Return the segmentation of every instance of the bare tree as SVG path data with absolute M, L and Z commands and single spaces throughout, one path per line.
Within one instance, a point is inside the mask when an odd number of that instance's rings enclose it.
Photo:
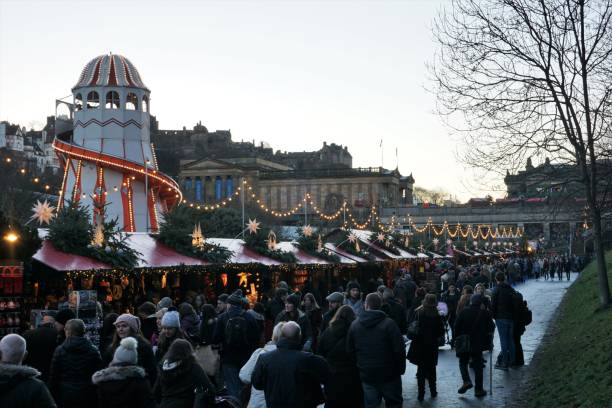
M 457 129 L 465 132 L 463 157 L 468 164 L 504 174 L 507 169 L 515 169 L 529 157 L 552 156 L 555 163 L 570 164 L 578 168 L 593 231 L 598 271 L 600 300 L 603 308 L 611 303 L 602 237 L 602 211 L 611 198 L 607 197 L 610 164 L 612 93 L 612 0 L 452 0 L 447 8 L 442 10 L 434 25 L 434 34 L 441 48 L 432 67 L 440 111 L 451 125 L 461 122 Z

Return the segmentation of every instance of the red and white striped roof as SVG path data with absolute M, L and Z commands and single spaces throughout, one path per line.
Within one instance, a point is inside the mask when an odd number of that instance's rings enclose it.
M 107 55 L 101 55 L 91 60 L 84 68 L 77 83 L 72 89 L 83 87 L 94 86 L 108 86 L 131 87 L 140 88 L 148 90 L 135 67 L 128 59 L 120 55 L 112 54 Z

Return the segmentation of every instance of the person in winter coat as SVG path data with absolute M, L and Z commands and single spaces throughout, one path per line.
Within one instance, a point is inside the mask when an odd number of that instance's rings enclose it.
M 127 337 L 122 339 L 119 346 L 116 350 L 112 361 L 109 367 L 94 373 L 92 377 L 93 384 L 97 386 L 98 408 L 122 408 L 126 407 L 135 408 L 153 408 L 156 406 L 151 387 L 146 377 L 144 369 L 136 365 L 138 358 L 137 348 L 138 344 L 137 340 L 131 337 Z
M 153 337 L 157 332 L 156 315 L 155 317 L 156 310 L 156 306 L 151 302 L 145 302 L 138 307 L 137 311 L 141 324 L 141 330 L 144 338 L 150 342 Z
M 456 319 L 457 313 L 457 308 L 460 298 L 460 294 L 457 289 L 455 285 L 451 283 L 448 287 L 447 291 L 443 293 L 441 298 L 443 302 L 447 304 L 448 310 L 448 323 L 451 328 L 451 346 L 454 347 L 454 340 L 455 336 L 454 331 L 454 324 Z
M 288 295 L 287 289 L 283 288 L 276 288 L 274 293 L 274 297 L 268 303 L 266 310 L 266 318 L 274 322 L 279 314 L 285 309 L 285 302 Z
M 112 343 L 115 331 L 115 327 L 114 324 L 119 315 L 113 312 L 106 315 L 103 320 L 102 326 L 100 330 L 100 340 L 99 349 L 103 357 L 105 352 L 110 346 Z
M 218 318 L 213 337 L 212 344 L 221 345 L 221 368 L 223 379 L 229 395 L 239 399 L 242 386 L 239 376 L 239 372 L 256 348 L 259 340 L 257 323 L 253 317 L 244 310 L 242 293 L 239 288 L 227 298 L 228 303 L 228 307 L 225 313 L 221 314 Z
M 361 288 L 358 282 L 352 281 L 347 284 L 347 295 L 344 304 L 349 305 L 353 310 L 358 318 L 361 316 L 364 311 L 364 304 L 362 298 Z
M 155 352 L 155 357 L 157 364 L 161 361 L 169 349 L 173 341 L 177 339 L 184 339 L 185 337 L 181 329 L 180 322 L 179 312 L 175 311 L 170 311 L 165 313 L 162 319 L 160 336 L 158 340 L 158 345 Z
M 55 319 L 49 315 L 45 315 L 40 326 L 32 330 L 29 330 L 23 334 L 23 338 L 26 340 L 27 352 L 24 364 L 28 365 L 40 371 L 41 374 L 40 379 L 43 381 L 47 381 L 49 369 L 53 355 L 57 346 L 58 333 L 55 327 Z
M 98 351 L 85 336 L 85 323 L 80 319 L 70 319 L 65 326 L 66 340 L 56 349 L 51 363 L 48 382 L 50 390 L 59 407 L 82 407 L 83 401 L 88 400 L 91 394 L 95 392 L 91 379 L 92 374 L 101 367 L 102 361 Z
M 327 330 L 321 334 L 318 346 L 317 353 L 326 359 L 330 366 L 332 375 L 326 386 L 326 408 L 358 408 L 363 406 L 363 392 L 355 356 L 347 352 L 346 343 L 349 328 L 356 317 L 352 309 L 347 305 L 343 305 L 338 309 Z
M 515 359 L 512 364 L 513 366 L 518 367 L 525 365 L 523 348 L 521 342 L 521 338 L 526 330 L 526 326 L 530 324 L 532 319 L 532 312 L 528 309 L 527 303 L 519 292 L 516 292 L 516 296 L 520 298 L 520 301 L 517 300 L 519 306 L 516 315 L 515 313 L 513 336 L 513 340 L 515 347 Z
M 300 302 L 300 298 L 296 293 L 286 297 L 285 310 L 278 315 L 276 319 L 275 324 L 282 322 L 294 321 L 300 326 L 301 332 L 301 338 L 303 350 L 307 351 L 311 351 L 313 342 L 312 329 L 308 316 L 298 308 Z
M 259 348 L 255 350 L 245 365 L 241 369 L 239 374 L 241 381 L 245 384 L 252 384 L 252 376 L 254 369 L 259 357 L 265 353 L 276 350 L 276 344 L 281 336 L 281 330 L 285 323 L 286 322 L 281 322 L 274 327 L 271 341 L 266 344 L 263 348 Z M 265 396 L 263 391 L 258 390 L 251 386 L 251 393 L 247 408 L 266 408 Z
M 328 310 L 322 317 L 322 321 L 320 331 L 321 334 L 327 329 L 336 312 L 342 305 L 344 301 L 344 295 L 339 292 L 334 292 L 326 297 L 328 304 Z
M 365 310 L 361 316 L 351 324 L 347 337 L 347 351 L 355 355 L 364 393 L 364 404 L 366 408 L 378 408 L 383 397 L 387 408 L 398 408 L 403 405 L 401 377 L 404 373 L 406 368 L 405 349 L 403 338 L 396 324 L 381 311 L 381 300 L 379 294 L 371 293 L 366 297 Z
M 32 367 L 22 365 L 26 352 L 26 342 L 24 338 L 16 334 L 10 334 L 3 337 L 0 341 L 0 407 L 23 408 L 56 408 L 56 405 L 51 395 L 44 382 L 38 379 L 40 372 Z
M 322 322 L 322 313 L 321 309 L 318 304 L 315 297 L 312 293 L 305 294 L 302 302 L 303 304 L 303 309 L 310 323 L 311 330 L 312 344 L 311 350 L 316 351 L 318 339 L 320 333 L 320 329 Z
M 154 388 L 154 393 L 156 400 L 160 402 L 159 408 L 192 408 L 194 404 L 195 392 L 197 388 L 201 388 L 204 393 L 210 395 L 214 395 L 214 387 L 201 367 L 196 361 L 193 355 L 194 351 L 189 341 L 182 339 L 178 339 L 173 342 L 165 356 L 161 365 L 159 376 Z
M 425 392 L 425 381 L 429 382 L 430 393 L 432 398 L 437 398 L 436 375 L 436 369 L 438 358 L 438 339 L 444 335 L 444 322 L 437 309 L 437 298 L 435 294 L 426 294 L 422 307 L 416 308 L 413 319 L 419 321 L 419 333 L 417 337 L 412 340 L 408 353 L 408 357 L 409 361 L 417 366 L 418 401 L 423 401 Z
M 115 330 L 113 341 L 107 349 L 103 357 L 104 366 L 108 366 L 112 360 L 115 351 L 118 347 L 122 339 L 128 337 L 134 337 L 138 342 L 138 366 L 144 368 L 148 380 L 150 384 L 154 384 L 157 376 L 157 368 L 155 358 L 152 347 L 148 341 L 143 337 L 140 331 L 140 321 L 136 316 L 129 314 L 122 314 L 116 320 L 114 324 Z
M 416 290 L 416 294 L 413 299 L 412 308 L 412 313 L 410 316 L 409 320 L 412 322 L 415 309 L 421 307 L 427 293 L 426 289 L 422 287 L 420 287 Z
M 281 330 L 281 337 L 277 343 L 277 349 L 260 355 L 257 361 L 252 377 L 252 383 L 255 389 L 264 391 L 267 408 L 314 408 L 325 401 L 321 389 L 321 384 L 327 384 L 331 375 L 329 366 L 323 358 L 301 350 L 300 328 L 297 323 L 291 321 L 284 324 Z
M 491 308 L 500 339 L 501 351 L 496 368 L 507 370 L 509 366 L 515 361 L 514 331 L 514 321 L 516 313 L 514 309 L 514 299 L 515 291 L 506 281 L 505 274 L 499 271 L 496 275 L 497 285 L 492 297 Z
M 66 322 L 76 317 L 75 313 L 71 309 L 67 309 L 63 309 L 59 311 L 55 317 L 55 326 L 58 333 L 57 345 L 62 344 L 66 337 L 64 329 Z
M 463 289 L 462 287 L 461 295 L 458 302 L 457 306 L 456 315 L 457 313 L 457 317 L 465 307 L 469 306 L 470 302 L 471 295 L 473 294 L 473 287 L 469 285 L 464 285 Z
M 389 288 L 385 287 L 382 292 L 382 296 L 383 304 L 381 310 L 387 314 L 398 326 L 402 335 L 406 334 L 407 326 L 407 312 L 405 307 L 395 299 L 393 291 Z
M 200 327 L 200 339 L 203 344 L 212 344 L 215 326 L 217 321 L 216 311 L 214 307 L 209 304 L 205 304 L 202 308 L 202 317 Z
M 482 296 L 478 294 L 471 295 L 469 307 L 466 307 L 457 317 L 455 325 L 455 333 L 457 337 L 464 335 L 470 335 L 470 349 L 469 353 L 457 353 L 463 384 L 458 391 L 461 395 L 474 386 L 471 381 L 468 368 L 471 359 L 471 366 L 475 374 L 475 397 L 485 397 L 487 394 L 483 387 L 483 373 L 484 361 L 482 357 L 482 352 L 491 348 L 491 340 L 490 333 L 493 333 L 495 327 L 492 320 L 491 313 L 482 305 Z
M 180 317 L 180 325 L 182 329 L 186 339 L 190 341 L 194 345 L 201 343 L 199 338 L 200 324 L 200 318 L 191 304 L 185 302 L 181 304 L 178 309 Z

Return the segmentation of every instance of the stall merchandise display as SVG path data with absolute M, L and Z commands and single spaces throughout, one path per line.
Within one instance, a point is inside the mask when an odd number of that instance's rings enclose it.
M 8 334 L 21 332 L 23 298 L 23 267 L 21 263 L 16 264 L 6 264 L 0 265 L 0 338 Z

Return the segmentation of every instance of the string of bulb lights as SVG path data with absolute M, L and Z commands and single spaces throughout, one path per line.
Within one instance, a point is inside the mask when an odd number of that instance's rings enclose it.
M 306 193 L 300 202 L 294 207 L 286 211 L 271 210 L 267 205 L 252 192 L 253 188 L 245 179 L 241 185 L 230 196 L 215 203 L 203 204 L 182 199 L 181 203 L 195 209 L 206 211 L 213 211 L 229 205 L 235 198 L 240 196 L 244 187 L 246 198 L 255 202 L 262 211 L 275 217 L 282 218 L 293 216 L 302 210 L 307 203 L 319 217 L 327 221 L 334 221 L 344 215 L 343 228 L 366 229 L 374 220 L 379 230 L 385 233 L 390 233 L 402 225 L 393 215 L 389 224 L 385 225 L 380 220 L 376 206 L 372 206 L 367 218 L 363 222 L 359 222 L 346 201 L 335 212 L 328 214 L 324 213 L 315 203 L 310 193 Z M 446 233 L 451 238 L 493 239 L 504 238 L 519 238 L 523 236 L 525 229 L 509 227 L 495 228 L 489 225 L 479 225 L 473 226 L 469 224 L 465 227 L 461 223 L 453 224 L 454 228 L 445 220 L 441 226 L 434 224 L 430 218 L 425 225 L 420 226 L 409 220 L 408 225 L 413 231 L 420 234 L 431 233 L 435 236 L 441 236 Z M 119 186 L 113 186 L 111 191 L 103 191 L 104 196 L 119 192 Z M 40 185 L 40 177 L 31 177 L 31 183 Z M 13 161 L 11 157 L 6 157 L 3 162 L 8 165 L 12 165 Z M 25 168 L 21 168 L 18 173 L 23 176 L 27 176 L 28 172 Z M 45 191 L 50 192 L 51 187 L 48 183 L 43 186 Z M 158 159 L 154 157 L 154 164 Z M 63 189 L 59 190 L 60 196 Z M 86 193 L 81 195 L 86 198 Z M 135 180 L 134 175 L 130 179 Z

